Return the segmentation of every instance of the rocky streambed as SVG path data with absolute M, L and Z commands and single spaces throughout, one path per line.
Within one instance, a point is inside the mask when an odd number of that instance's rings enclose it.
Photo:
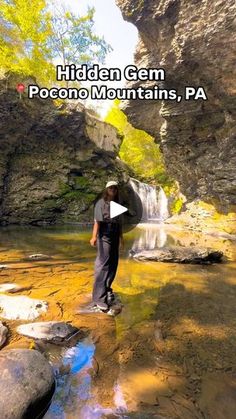
M 13 372 L 24 378 L 20 381 L 14 380 L 18 393 L 22 395 L 22 382 L 25 388 L 30 377 L 30 391 L 25 393 L 25 410 L 30 397 L 37 403 L 35 389 L 40 396 L 44 387 L 46 409 L 45 419 L 82 417 L 87 418 L 121 417 L 200 418 L 233 418 L 235 410 L 235 380 L 236 366 L 234 352 L 236 336 L 235 309 L 235 287 L 236 249 L 232 241 L 190 232 L 170 231 L 152 226 L 136 230 L 126 234 L 126 247 L 121 259 L 115 289 L 123 305 L 123 311 L 116 317 L 109 317 L 104 314 L 83 313 L 81 309 L 90 301 L 95 251 L 89 245 L 90 232 L 79 228 L 5 228 L 1 230 L 0 264 L 4 266 L 0 271 L 1 297 L 15 298 L 19 297 L 46 303 L 46 310 L 39 312 L 36 319 L 9 319 L 1 317 L 2 327 L 7 329 L 7 336 L 0 353 L 4 372 L 9 370 L 9 361 Z M 140 243 L 149 252 L 153 245 L 161 247 L 210 247 L 225 254 L 228 259 L 220 264 L 207 265 L 149 262 L 142 263 L 129 258 L 130 248 L 140 249 Z M 41 372 L 48 371 L 41 376 L 38 367 L 21 373 L 27 358 L 28 365 L 39 362 Z M 28 256 L 37 254 L 49 256 L 40 260 Z M 3 392 L 1 397 L 11 401 L 14 410 L 14 401 Z M 12 379 L 7 372 L 4 379 Z M 53 399 L 48 407 L 48 397 Z M 56 387 L 53 395 L 55 379 Z

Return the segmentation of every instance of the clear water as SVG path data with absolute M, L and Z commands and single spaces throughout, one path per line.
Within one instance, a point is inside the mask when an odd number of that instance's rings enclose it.
M 53 365 L 57 384 L 56 392 L 45 418 L 72 419 L 174 417 L 173 404 L 177 410 L 176 417 L 187 418 L 198 417 L 199 412 L 196 406 L 201 400 L 204 414 L 210 409 L 217 410 L 217 395 L 211 400 L 209 395 L 228 378 L 236 371 L 235 351 L 236 333 L 236 281 L 235 272 L 236 248 L 233 242 L 191 232 L 171 231 L 162 226 L 144 224 L 125 235 L 125 249 L 120 258 L 119 268 L 114 287 L 124 306 L 121 314 L 114 318 L 103 315 L 88 314 L 80 315 L 77 310 L 90 301 L 93 281 L 93 269 L 96 252 L 89 244 L 91 230 L 73 226 L 55 227 L 9 227 L 0 229 L 0 263 L 8 265 L 8 269 L 0 271 L 0 283 L 15 282 L 23 286 L 31 286 L 30 290 L 22 293 L 33 298 L 41 298 L 49 303 L 48 313 L 41 320 L 59 320 L 68 321 L 89 333 L 71 345 L 58 346 L 50 344 L 41 348 Z M 229 259 L 221 265 L 207 266 L 136 262 L 128 257 L 131 249 L 163 247 L 168 245 L 191 246 L 207 246 L 223 250 Z M 20 336 L 14 331 L 17 323 L 8 321 L 11 332 L 9 347 L 32 347 L 32 340 Z M 37 262 L 27 261 L 27 256 L 34 253 L 42 253 L 53 257 L 47 261 Z M 232 382 L 218 393 L 226 392 L 227 408 L 233 411 L 235 397 L 230 398 Z M 164 328 L 164 347 L 156 343 L 159 332 L 159 320 Z

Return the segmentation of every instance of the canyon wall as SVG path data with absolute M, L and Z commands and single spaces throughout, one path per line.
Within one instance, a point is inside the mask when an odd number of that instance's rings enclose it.
M 118 150 L 121 142 L 121 138 L 112 126 L 101 121 L 79 104 L 62 105 L 57 106 L 50 100 L 33 99 L 29 100 L 26 93 L 20 98 L 16 90 L 16 85 L 19 78 L 12 77 L 7 81 L 3 79 L 0 83 L 0 223 L 30 223 L 35 224 L 61 222 L 86 222 L 93 221 L 93 202 L 104 188 L 106 181 L 110 178 L 125 182 L 128 178 L 128 169 L 117 157 Z M 36 80 L 25 80 L 21 79 L 26 85 Z
M 135 62 L 138 67 L 164 67 L 167 75 L 166 80 L 160 87 L 175 88 L 182 92 L 185 86 L 204 86 L 209 101 L 182 101 L 182 103 L 153 101 L 132 101 L 123 104 L 125 111 L 131 123 L 136 127 L 146 131 L 155 137 L 156 141 L 161 143 L 161 147 L 169 174 L 180 183 L 181 190 L 190 201 L 197 198 L 212 203 L 222 212 L 228 212 L 236 203 L 236 149 L 235 145 L 236 87 L 236 29 L 235 25 L 236 5 L 235 0 L 116 0 L 125 19 L 135 24 L 139 31 L 139 41 L 135 56 Z M 135 82 L 132 86 L 152 87 L 154 82 Z

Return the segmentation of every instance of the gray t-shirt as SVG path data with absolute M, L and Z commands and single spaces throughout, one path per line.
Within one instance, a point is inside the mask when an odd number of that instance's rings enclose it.
M 94 216 L 95 221 L 99 222 L 100 226 L 99 231 L 99 237 L 111 237 L 116 238 L 118 239 L 122 230 L 122 220 L 123 220 L 122 216 L 123 215 L 112 218 L 110 218 L 110 202 L 106 201 L 102 198 L 96 203 L 95 207 Z
M 102 198 L 96 203 L 94 213 L 94 220 L 100 222 L 114 223 L 118 223 L 118 224 L 122 223 L 122 217 L 120 216 L 110 218 L 110 203 L 109 201 L 105 201 L 104 198 Z

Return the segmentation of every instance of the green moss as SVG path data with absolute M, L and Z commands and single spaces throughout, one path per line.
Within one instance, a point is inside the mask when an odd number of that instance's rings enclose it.
M 90 188 L 90 182 L 86 177 L 80 176 L 75 178 L 75 189 L 80 190 L 87 190 L 87 192 Z
M 57 200 L 55 199 L 49 199 L 45 201 L 43 205 L 45 209 L 50 209 L 48 210 L 59 207 L 59 204 Z
M 59 184 L 58 191 L 59 189 L 59 194 L 63 196 L 64 195 L 70 192 L 71 191 L 71 187 L 67 184 L 60 181 Z
M 62 197 L 66 200 L 72 201 L 74 200 L 78 201 L 82 201 L 87 204 L 91 204 L 96 198 L 96 195 L 91 193 L 87 193 L 77 190 L 71 190 L 71 191 L 67 193 Z

